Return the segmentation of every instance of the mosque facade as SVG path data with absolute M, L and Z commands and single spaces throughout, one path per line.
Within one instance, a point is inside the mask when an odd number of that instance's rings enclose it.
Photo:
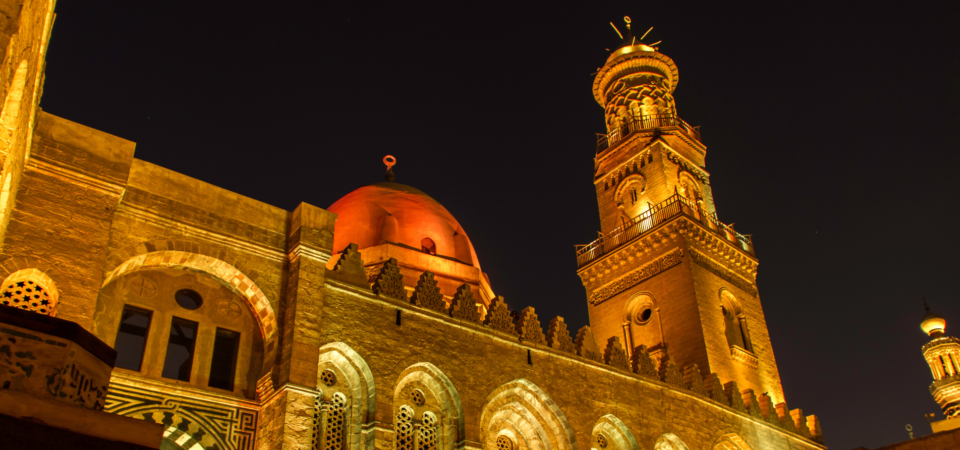
M 45 424 L 145 448 L 186 449 L 460 450 L 825 449 L 818 418 L 787 406 L 756 286 L 757 261 L 751 239 L 717 220 L 700 131 L 681 120 L 672 95 L 680 78 L 674 61 L 629 33 L 597 74 L 592 92 L 605 115 L 608 131 L 582 157 L 593 157 L 602 237 L 573 253 L 584 286 L 590 325 L 571 331 L 560 316 L 505 302 L 492 287 L 473 246 L 462 224 L 426 192 L 396 182 L 389 168 L 386 181 L 356 189 L 325 209 L 303 202 L 291 213 L 135 158 L 135 143 L 39 110 L 44 60 L 53 20 L 54 0 L 3 1 L 8 18 L 0 77 L 0 144 L 3 148 L 3 187 L 0 193 L 0 279 L 4 279 L 0 296 L 0 416 L 29 417 L 10 408 L 47 404 Z

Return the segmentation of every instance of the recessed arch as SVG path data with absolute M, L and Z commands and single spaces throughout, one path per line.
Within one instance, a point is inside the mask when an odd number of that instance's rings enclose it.
M 438 424 L 437 449 L 442 450 L 453 450 L 461 447 L 465 438 L 465 426 L 463 418 L 463 410 L 458 391 L 450 380 L 439 368 L 428 362 L 421 362 L 410 366 L 400 373 L 394 391 L 393 402 L 395 413 L 402 407 L 411 407 L 414 411 L 414 417 L 418 419 L 425 418 L 427 413 L 435 414 L 439 419 Z M 419 389 L 422 400 L 414 400 L 414 395 Z
M 480 422 L 481 443 L 484 450 L 497 450 L 496 438 L 506 430 L 516 436 L 517 450 L 577 450 L 575 435 L 566 417 L 553 400 L 541 389 L 533 383 L 525 379 L 517 379 L 504 384 L 494 390 L 488 397 L 487 403 L 482 410 Z
M 639 446 L 633 434 L 620 419 L 610 414 L 608 414 L 601 417 L 593 429 L 591 437 L 593 443 L 597 443 L 601 434 L 607 443 L 604 449 L 602 445 L 600 450 L 639 450 Z
M 135 256 L 118 265 L 115 269 L 105 276 L 101 288 L 105 287 L 120 276 L 133 272 L 158 268 L 168 268 L 198 271 L 216 278 L 242 298 L 254 314 L 264 342 L 264 362 L 261 375 L 269 371 L 272 366 L 278 345 L 277 320 L 272 306 L 257 284 L 235 267 L 219 259 L 209 256 L 182 251 L 156 251 Z
M 672 433 L 665 433 L 657 440 L 654 446 L 654 450 L 690 450 L 688 446 L 676 435 Z
M 375 384 L 372 372 L 364 359 L 346 343 L 334 342 L 320 346 L 319 354 L 317 387 L 325 397 L 331 397 L 334 392 L 343 392 L 349 396 L 346 425 L 346 450 L 374 450 L 374 429 L 373 425 L 376 400 Z M 325 370 L 332 370 L 336 375 L 334 384 L 329 386 L 322 378 Z
M 713 447 L 713 450 L 752 450 L 752 448 L 747 444 L 743 438 L 736 434 L 732 433 L 720 437 Z

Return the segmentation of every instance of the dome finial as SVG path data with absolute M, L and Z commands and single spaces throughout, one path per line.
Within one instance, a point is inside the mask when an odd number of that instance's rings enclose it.
M 946 321 L 938 315 L 930 311 L 929 305 L 924 297 L 924 304 L 927 312 L 921 323 L 921 329 L 931 337 L 935 338 L 942 337 L 944 333 Z
M 387 155 L 383 158 L 383 162 L 387 167 L 387 171 L 384 179 L 388 182 L 393 182 L 395 179 L 395 175 L 392 170 L 392 168 L 397 162 L 395 157 L 391 155 Z

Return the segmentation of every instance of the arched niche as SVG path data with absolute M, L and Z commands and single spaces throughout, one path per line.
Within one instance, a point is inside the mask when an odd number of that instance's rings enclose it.
M 277 321 L 276 314 L 268 299 L 258 285 L 245 274 L 231 264 L 211 256 L 183 251 L 167 250 L 149 252 L 136 255 L 116 264 L 112 270 L 104 276 L 101 290 L 116 279 L 128 273 L 156 268 L 167 268 L 202 273 L 220 282 L 226 287 L 236 293 L 253 315 L 263 342 L 263 364 L 259 374 L 260 378 L 272 369 L 278 345 Z M 95 321 L 93 329 L 97 330 L 99 324 Z M 98 310 L 97 314 L 103 313 Z
M 374 418 L 376 391 L 372 372 L 364 359 L 348 345 L 340 342 L 334 342 L 321 346 L 319 352 L 317 388 L 320 393 L 319 406 L 333 405 L 337 394 L 344 395 L 346 407 L 343 428 L 343 448 L 350 450 L 374 450 Z M 324 442 L 326 436 L 317 436 L 319 441 Z
M 725 335 L 729 346 L 735 346 L 748 351 L 753 351 L 746 315 L 743 310 L 741 302 L 731 290 L 722 287 L 719 293 L 721 312 L 723 316 Z
M 518 379 L 500 386 L 489 395 L 481 414 L 480 423 L 481 443 L 484 450 L 497 450 L 499 436 L 510 436 L 514 437 L 514 450 L 577 450 L 577 445 L 574 432 L 562 411 L 544 391 L 527 379 Z
M 592 448 L 600 450 L 639 450 L 639 446 L 633 434 L 620 419 L 610 414 L 601 417 L 593 429 L 591 434 L 592 442 Z
M 394 390 L 393 401 L 393 416 L 399 428 L 403 420 L 408 420 L 413 427 L 414 437 L 419 441 L 415 448 L 424 449 L 454 450 L 465 438 L 465 429 L 462 406 L 458 392 L 448 377 L 433 364 L 422 362 L 410 366 L 400 373 Z M 396 449 L 402 448 L 399 432 Z
M 94 334 L 118 351 L 117 368 L 146 378 L 189 385 L 198 388 L 252 399 L 256 398 L 256 386 L 264 365 L 264 344 L 256 316 L 245 304 L 244 298 L 222 280 L 201 272 L 161 266 L 145 266 L 109 279 L 99 292 L 94 317 Z
M 625 305 L 623 311 L 623 323 L 627 325 L 627 333 L 630 340 L 627 344 L 632 349 L 644 344 L 649 349 L 654 350 L 662 348 L 662 333 L 657 300 L 651 292 L 639 292 L 632 295 Z

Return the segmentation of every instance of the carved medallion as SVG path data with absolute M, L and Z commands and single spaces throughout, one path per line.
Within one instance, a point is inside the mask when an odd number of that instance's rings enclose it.
M 218 303 L 217 307 L 217 311 L 222 315 L 228 318 L 233 319 L 239 318 L 242 312 L 240 305 L 233 301 L 227 300 L 223 300 Z

